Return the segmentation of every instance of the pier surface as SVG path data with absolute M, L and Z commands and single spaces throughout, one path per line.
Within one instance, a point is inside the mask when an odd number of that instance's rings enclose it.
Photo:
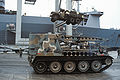
M 101 73 L 94 73 L 78 74 L 38 74 L 34 73 L 34 69 L 33 71 L 32 67 L 30 67 L 28 62 L 27 60 L 27 56 L 25 53 L 21 59 L 19 56 L 19 54 L 15 54 L 9 53 L 10 54 L 4 53 L 4 54 L 0 54 L 0 80 L 120 80 L 120 60 L 119 58 L 115 59 L 113 64 L 110 68 L 106 70 Z

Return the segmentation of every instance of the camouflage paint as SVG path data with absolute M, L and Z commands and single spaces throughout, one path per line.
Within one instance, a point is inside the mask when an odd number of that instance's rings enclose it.
M 30 34 L 29 37 L 29 50 L 30 48 L 29 53 L 32 55 L 36 55 L 36 53 L 38 53 L 37 56 L 63 56 L 63 54 L 61 53 L 66 52 L 71 52 L 69 51 L 74 52 L 89 52 L 88 43 L 88 41 L 95 41 L 100 39 L 96 38 L 82 37 L 75 37 L 69 36 L 58 34 Z M 77 45 L 83 45 L 79 48 L 81 49 L 73 48 L 75 49 L 71 48 L 71 46 L 72 44 Z

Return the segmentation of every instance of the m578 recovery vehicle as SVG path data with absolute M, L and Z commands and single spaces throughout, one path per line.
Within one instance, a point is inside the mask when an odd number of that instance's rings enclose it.
M 98 42 L 102 39 L 90 37 L 72 36 L 64 35 L 60 33 L 55 34 L 49 33 L 47 34 L 30 34 L 29 37 L 29 54 L 28 59 L 30 64 L 33 68 L 36 73 L 76 73 L 83 72 L 81 73 L 90 72 L 101 72 L 108 68 L 112 65 L 112 60 L 113 58 L 108 55 L 107 51 L 102 48 L 101 47 L 101 46 L 97 44 L 97 40 Z M 52 13 L 51 16 L 52 18 L 50 19 L 55 20 L 63 20 L 67 22 L 67 20 L 70 21 L 71 18 L 67 19 L 66 21 L 66 18 L 63 16 L 62 18 L 54 16 L 52 16 L 57 14 Z M 60 14 L 56 13 L 60 16 L 62 15 Z M 82 19 L 82 18 L 79 17 L 79 19 Z M 69 15 L 68 13 L 69 17 L 72 17 Z M 73 23 L 71 22 L 70 22 L 71 24 Z M 80 21 L 82 20 L 78 20 Z M 74 18 L 75 20 L 75 17 Z

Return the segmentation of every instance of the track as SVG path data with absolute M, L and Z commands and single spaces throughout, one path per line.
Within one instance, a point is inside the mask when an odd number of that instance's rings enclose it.
M 33 62 L 32 65 L 33 65 L 33 69 L 34 69 L 36 73 L 56 73 L 54 74 L 59 73 L 69 73 L 67 74 L 72 73 L 96 73 L 101 72 L 109 68 L 112 64 L 112 57 L 108 56 L 68 56 L 70 57 L 66 56 L 51 56 L 47 57 L 37 56 Z M 110 59 L 111 60 L 107 62 L 107 65 L 105 61 L 106 59 Z

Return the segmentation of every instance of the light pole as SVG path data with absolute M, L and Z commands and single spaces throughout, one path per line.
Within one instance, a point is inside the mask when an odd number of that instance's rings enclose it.
M 16 22 L 16 45 L 18 45 L 19 41 L 21 38 L 21 20 L 22 8 L 22 0 L 17 0 L 17 9 Z
M 22 19 L 21 21 L 22 9 L 22 0 L 17 0 L 17 9 L 16 22 L 16 45 L 23 44 L 21 43 L 25 42 L 26 39 L 21 39 L 21 25 Z M 31 4 L 34 5 L 36 1 L 37 0 L 25 0 L 26 5 L 27 4 Z

